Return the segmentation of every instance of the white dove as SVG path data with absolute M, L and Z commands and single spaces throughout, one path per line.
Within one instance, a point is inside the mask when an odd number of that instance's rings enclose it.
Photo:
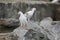
M 33 15 L 36 10 L 36 8 L 31 8 L 33 9 L 29 11 L 24 14 L 27 18 L 28 20 L 29 21 Z
M 56 3 L 60 0 L 53 0 L 52 3 Z
M 27 19 L 24 15 L 23 12 L 19 11 L 18 14 L 20 15 L 19 20 L 21 24 L 21 27 L 23 27 L 27 25 Z

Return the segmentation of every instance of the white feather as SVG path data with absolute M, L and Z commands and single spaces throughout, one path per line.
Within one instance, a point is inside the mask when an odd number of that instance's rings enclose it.
M 33 9 L 29 11 L 24 14 L 27 18 L 29 20 L 30 20 L 36 10 L 36 8 L 31 8 Z
M 27 24 L 27 19 L 24 15 L 23 12 L 19 11 L 18 14 L 20 15 L 19 20 L 21 24 L 21 26 L 26 26 Z
M 52 3 L 56 3 L 60 0 L 53 0 Z

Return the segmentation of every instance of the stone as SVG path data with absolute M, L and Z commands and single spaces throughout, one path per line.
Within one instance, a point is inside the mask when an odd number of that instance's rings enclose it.
M 0 25 L 4 27 L 10 27 L 14 28 L 19 26 L 19 20 L 12 18 L 10 19 L 0 19 Z
M 48 40 L 48 37 L 43 34 L 44 33 L 40 33 L 36 31 L 35 31 L 32 29 L 28 30 L 28 31 L 25 36 L 25 40 Z

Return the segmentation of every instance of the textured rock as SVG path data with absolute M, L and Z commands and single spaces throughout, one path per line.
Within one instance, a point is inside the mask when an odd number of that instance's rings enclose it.
M 18 27 L 19 25 L 19 20 L 12 18 L 10 19 L 0 19 L 0 26 L 7 27 Z
M 13 32 L 13 34 L 18 36 L 19 37 L 18 40 L 20 39 L 21 40 L 23 39 L 28 40 L 48 40 L 48 38 L 45 34 L 44 32 L 38 24 L 32 21 L 31 21 L 29 22 L 28 23 L 28 24 L 26 28 L 27 29 L 21 29 L 20 27 L 16 28 Z
M 18 40 L 18 36 L 17 36 L 12 33 L 11 33 L 9 34 L 8 34 L 5 40 Z
M 48 40 L 48 37 L 42 33 L 35 31 L 32 29 L 28 30 L 28 31 L 25 36 L 25 40 Z
M 19 27 L 17 28 L 14 30 L 13 29 L 13 33 L 14 37 L 16 34 L 18 36 L 18 40 L 25 40 L 24 34 L 25 35 L 27 31 L 26 29 L 22 29 Z
M 29 26 L 27 28 L 28 31 L 25 30 L 25 29 L 20 29 L 20 27 L 17 28 L 8 36 L 8 39 L 12 40 L 13 39 L 14 40 L 22 39 L 20 38 L 23 35 L 24 37 L 21 38 L 25 38 L 25 40 L 56 40 L 56 39 L 60 39 L 60 34 L 59 33 L 60 33 L 60 31 L 59 31 L 60 29 L 59 28 L 60 23 L 59 22 L 53 22 L 53 27 L 45 29 L 38 25 L 38 24 L 32 21 L 29 22 L 29 25 L 31 25 L 31 26 Z M 15 39 L 16 36 L 16 39 Z M 32 24 L 32 25 L 31 24 Z M 55 30 L 56 29 L 56 30 Z M 24 34 L 24 35 L 23 34 Z M 20 37 L 19 37 L 20 36 Z

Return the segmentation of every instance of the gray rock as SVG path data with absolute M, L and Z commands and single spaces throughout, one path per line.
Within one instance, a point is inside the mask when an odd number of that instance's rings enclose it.
M 6 40 L 18 40 L 18 36 L 13 34 L 12 31 L 11 33 L 7 35 Z
M 10 18 L 8 19 L 0 19 L 0 22 L 1 20 L 0 26 L 7 27 L 13 27 L 14 28 L 19 26 L 19 20 L 18 19 Z
M 48 40 L 48 37 L 43 34 L 44 33 L 40 33 L 31 29 L 29 30 L 28 31 L 25 36 L 25 40 Z

